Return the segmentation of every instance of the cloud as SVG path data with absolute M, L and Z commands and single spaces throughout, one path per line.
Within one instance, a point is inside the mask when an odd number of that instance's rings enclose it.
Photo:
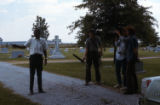
M 15 1 L 16 0 L 0 0 L 0 5 L 4 5 L 9 4 Z
M 155 19 L 156 19 L 158 23 L 157 23 L 159 26 L 159 27 L 157 27 L 155 26 L 157 33 L 158 31 L 160 36 L 160 30 L 159 30 L 160 24 L 160 16 L 159 12 L 160 8 L 160 2 L 157 0 L 158 1 L 154 0 L 146 0 L 144 1 L 140 0 L 139 3 L 144 6 L 147 7 L 152 7 L 148 10 L 152 12 L 154 14 L 152 14 Z
M 1 36 L 4 40 L 5 41 L 24 41 L 29 39 L 32 33 L 32 25 L 35 20 L 37 15 L 41 16 L 44 18 L 46 18 L 46 22 L 50 25 L 49 30 L 50 34 L 49 38 L 50 40 L 54 38 L 55 35 L 59 35 L 59 36 L 62 40 L 62 42 L 76 42 L 75 38 L 76 34 L 74 32 L 72 35 L 68 35 L 69 31 L 69 29 L 67 29 L 67 26 L 71 24 L 72 22 L 76 20 L 81 16 L 83 16 L 86 12 L 85 10 L 81 10 L 75 11 L 74 6 L 79 4 L 81 3 L 80 1 L 70 0 L 64 1 L 66 0 L 59 2 L 59 0 L 15 0 L 14 4 L 8 7 L 6 6 L 5 8 L 9 9 L 7 14 L 4 15 L 3 14 L 1 20 L 2 18 L 5 20 L 1 22 L 0 26 L 0 30 Z M 2 11 L 0 8 L 0 11 L 6 12 L 2 9 Z
M 9 12 L 5 9 L 0 9 L 0 13 L 4 13 L 4 14 Z
M 26 3 L 57 3 L 59 1 L 57 0 L 20 0 Z

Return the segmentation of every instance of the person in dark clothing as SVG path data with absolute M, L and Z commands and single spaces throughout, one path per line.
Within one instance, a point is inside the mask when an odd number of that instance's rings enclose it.
M 137 39 L 135 35 L 135 31 L 133 27 L 132 26 L 128 26 L 127 28 L 128 32 L 128 36 L 126 56 L 127 64 L 126 76 L 127 75 L 126 81 L 127 89 L 124 93 L 125 94 L 132 94 L 137 92 L 138 90 L 138 86 L 136 73 L 135 68 L 135 64 L 138 59 L 138 43 Z
M 16 48 L 20 48 L 25 49 L 23 48 L 29 47 L 30 49 L 30 56 L 29 60 L 30 68 L 30 95 L 33 95 L 34 93 L 33 89 L 34 79 L 35 72 L 37 71 L 38 83 L 38 87 L 39 93 L 44 93 L 44 91 L 42 87 L 42 78 L 43 62 L 43 54 L 45 57 L 45 66 L 47 63 L 47 44 L 45 40 L 41 38 L 40 37 L 40 31 L 39 29 L 35 29 L 34 34 L 34 38 L 32 38 L 26 42 L 23 46 L 17 45 L 11 45 Z
M 86 60 L 86 85 L 88 85 L 88 84 L 91 80 L 91 67 L 92 63 L 93 63 L 95 70 L 96 80 L 97 84 L 100 84 L 101 80 L 101 77 L 99 69 L 100 63 L 100 57 L 102 56 L 102 52 L 101 41 L 99 37 L 94 34 L 96 33 L 92 30 L 90 31 L 89 32 L 89 37 L 86 41 L 86 49 L 85 54 L 83 59 Z

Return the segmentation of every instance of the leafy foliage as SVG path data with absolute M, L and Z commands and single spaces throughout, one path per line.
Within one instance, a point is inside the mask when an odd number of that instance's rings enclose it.
M 49 27 L 47 22 L 46 24 L 46 19 L 39 16 L 38 15 L 34 24 L 33 22 L 33 29 L 32 27 L 33 33 L 35 29 L 40 29 L 41 31 L 41 37 L 47 39 L 49 35 L 48 27 Z
M 158 24 L 156 24 L 157 21 L 152 17 L 152 13 L 149 11 L 147 10 L 150 8 L 146 8 L 140 5 L 139 5 L 137 0 L 83 0 L 83 3 L 77 6 L 76 5 L 76 9 L 82 9 L 87 8 L 88 10 L 87 14 L 83 17 L 80 17 L 80 19 L 72 23 L 73 24 L 68 27 L 71 29 L 71 32 L 75 30 L 76 28 L 80 28 L 80 31 L 78 31 L 78 36 L 77 36 L 79 45 L 80 43 L 82 46 L 87 36 L 86 35 L 87 33 L 91 28 L 97 30 L 102 40 L 104 46 L 113 44 L 114 36 L 112 33 L 113 30 L 119 27 L 123 27 L 128 25 L 132 25 L 134 26 L 136 30 L 136 34 L 138 38 L 142 41 L 142 43 L 146 45 L 151 44 L 156 44 L 158 40 L 158 36 L 153 26 Z

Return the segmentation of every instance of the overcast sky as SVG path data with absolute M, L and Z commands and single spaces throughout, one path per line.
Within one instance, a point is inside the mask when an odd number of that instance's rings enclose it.
M 0 0 L 0 37 L 2 37 L 4 41 L 23 41 L 27 40 L 31 37 L 32 31 L 32 25 L 35 20 L 37 15 L 44 17 L 50 26 L 49 29 L 50 34 L 49 39 L 53 39 L 55 35 L 59 35 L 59 36 L 62 40 L 62 42 L 76 42 L 75 38 L 76 34 L 74 33 L 70 35 L 68 35 L 69 31 L 66 27 L 76 20 L 81 16 L 85 16 L 86 10 L 80 10 L 76 11 L 73 6 L 80 4 L 82 0 Z M 160 0 L 140 0 L 140 4 L 144 5 L 145 6 L 149 6 L 153 7 L 149 10 L 154 13 L 152 15 L 156 18 L 159 23 L 159 27 L 160 25 L 160 11 L 159 13 L 160 7 Z M 155 29 L 159 32 L 160 32 L 158 28 Z

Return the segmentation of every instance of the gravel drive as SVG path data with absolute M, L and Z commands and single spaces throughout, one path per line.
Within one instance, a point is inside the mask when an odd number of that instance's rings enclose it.
M 37 93 L 35 93 L 35 95 L 30 96 L 29 94 L 28 96 L 29 90 L 29 72 L 28 68 L 18 67 L 13 65 L 9 63 L 0 62 L 0 82 L 4 84 L 5 87 L 9 88 L 14 91 L 14 92 L 23 96 L 35 102 L 39 103 L 43 105 L 138 105 L 138 99 L 139 95 L 125 95 L 115 92 L 115 91 L 92 84 L 88 86 L 84 86 L 84 81 L 82 80 L 77 79 L 69 77 L 52 74 L 47 72 L 43 72 L 43 86 L 46 93 L 41 94 Z M 37 81 L 35 78 L 35 92 L 37 92 Z

